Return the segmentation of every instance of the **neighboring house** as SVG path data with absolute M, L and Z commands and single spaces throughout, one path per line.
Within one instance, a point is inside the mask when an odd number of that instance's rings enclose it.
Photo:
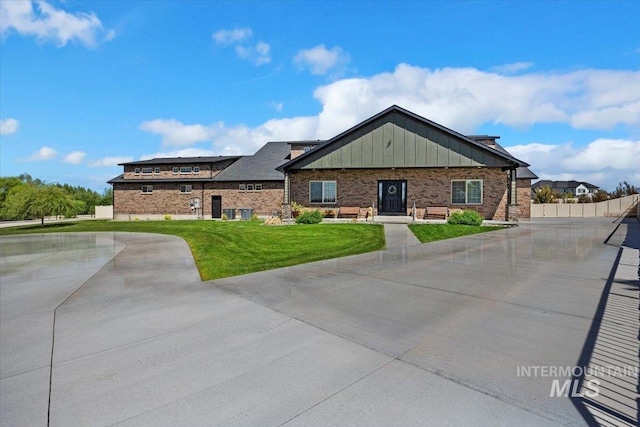
M 504 220 L 530 216 L 530 180 L 538 177 L 527 169 L 528 164 L 515 158 L 495 143 L 496 136 L 465 136 L 397 106 L 393 106 L 279 167 L 285 173 L 284 216 L 288 214 L 286 207 L 293 202 L 310 207 L 327 208 L 374 206 L 377 215 L 408 215 L 414 203 L 418 210 L 433 206 L 445 206 L 451 208 L 474 209 L 488 219 Z
M 242 209 L 263 216 L 282 211 L 284 217 L 290 217 L 292 201 L 311 208 L 374 207 L 376 215 L 409 215 L 414 202 L 419 216 L 424 215 L 425 208 L 435 206 L 476 210 L 488 219 L 511 220 L 530 217 L 531 179 L 537 179 L 524 162 L 515 158 L 495 141 L 500 137 L 484 135 L 465 136 L 397 106 L 393 106 L 327 141 L 268 142 L 252 156 L 234 156 L 171 158 L 161 158 L 123 163 L 124 173 L 110 181 L 114 191 L 114 219 L 159 219 L 168 214 L 176 218 L 197 217 L 220 218 L 231 210 L 238 216 Z
M 549 186 L 548 187 L 552 190 L 560 194 L 570 194 L 575 198 L 585 195 L 591 198 L 598 192 L 600 188 L 587 182 L 575 181 L 576 180 L 567 181 L 562 181 L 540 180 L 532 185 L 532 194 L 535 198 L 535 190 Z

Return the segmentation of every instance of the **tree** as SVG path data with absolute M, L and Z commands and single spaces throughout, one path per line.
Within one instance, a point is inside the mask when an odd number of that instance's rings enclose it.
M 613 197 L 617 198 L 640 193 L 639 189 L 637 186 L 629 184 L 627 181 L 625 181 L 618 184 L 616 188 L 612 194 L 612 198 Z
M 16 186 L 11 189 L 7 195 L 0 214 L 4 218 L 14 219 L 37 218 L 41 219 L 41 225 L 44 225 L 44 218 L 48 216 L 59 215 L 72 215 L 74 212 L 74 205 L 72 200 L 59 187 L 48 185 L 42 185 L 24 184 L 26 185 Z
M 608 200 L 610 197 L 609 193 L 603 190 L 599 190 L 593 194 L 592 201 L 595 202 L 599 202 Z
M 547 203 L 557 203 L 557 195 L 552 190 L 549 186 L 546 186 L 541 188 L 537 188 L 534 200 L 534 203 L 538 204 Z
M 17 186 L 25 185 L 21 179 L 17 177 L 0 177 L 0 210 L 1 210 L 5 200 L 7 196 L 11 189 Z

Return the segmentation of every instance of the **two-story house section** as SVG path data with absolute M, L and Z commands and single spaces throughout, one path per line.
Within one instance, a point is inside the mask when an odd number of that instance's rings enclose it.
M 204 197 L 211 191 L 215 177 L 222 171 L 243 156 L 213 156 L 211 157 L 191 157 L 161 158 L 123 163 L 124 173 L 108 182 L 113 185 L 114 220 L 136 219 L 160 219 L 165 215 L 194 217 L 199 214 L 211 213 L 211 206 Z M 197 200 L 197 210 L 193 203 Z

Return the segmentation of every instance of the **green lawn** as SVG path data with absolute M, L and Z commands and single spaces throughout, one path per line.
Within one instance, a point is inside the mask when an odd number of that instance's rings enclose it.
M 422 243 L 426 243 L 441 240 L 498 230 L 507 227 L 493 226 L 475 226 L 465 225 L 443 224 L 412 224 L 408 226 L 414 234 Z
M 0 229 L 0 235 L 33 233 L 122 231 L 167 234 L 182 237 L 190 247 L 203 280 L 209 280 L 304 263 L 379 250 L 385 247 L 384 231 L 382 226 L 367 224 L 332 224 L 281 226 L 266 226 L 258 221 L 227 222 L 213 221 L 135 221 L 131 222 L 91 221 L 70 222 L 11 228 Z

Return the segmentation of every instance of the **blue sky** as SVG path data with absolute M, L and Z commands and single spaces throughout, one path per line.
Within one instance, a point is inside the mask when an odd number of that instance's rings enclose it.
M 623 179 L 640 186 L 640 31 L 640 1 L 395 1 L 85 1 L 41 1 L 4 0 L 0 2 L 0 176 L 14 176 L 25 172 L 46 181 L 80 185 L 101 191 L 108 187 L 107 181 L 122 172 L 121 162 L 166 156 L 251 154 L 269 140 L 327 139 L 394 104 L 463 133 L 501 135 L 500 143 L 542 178 L 584 180 L 611 191 Z

